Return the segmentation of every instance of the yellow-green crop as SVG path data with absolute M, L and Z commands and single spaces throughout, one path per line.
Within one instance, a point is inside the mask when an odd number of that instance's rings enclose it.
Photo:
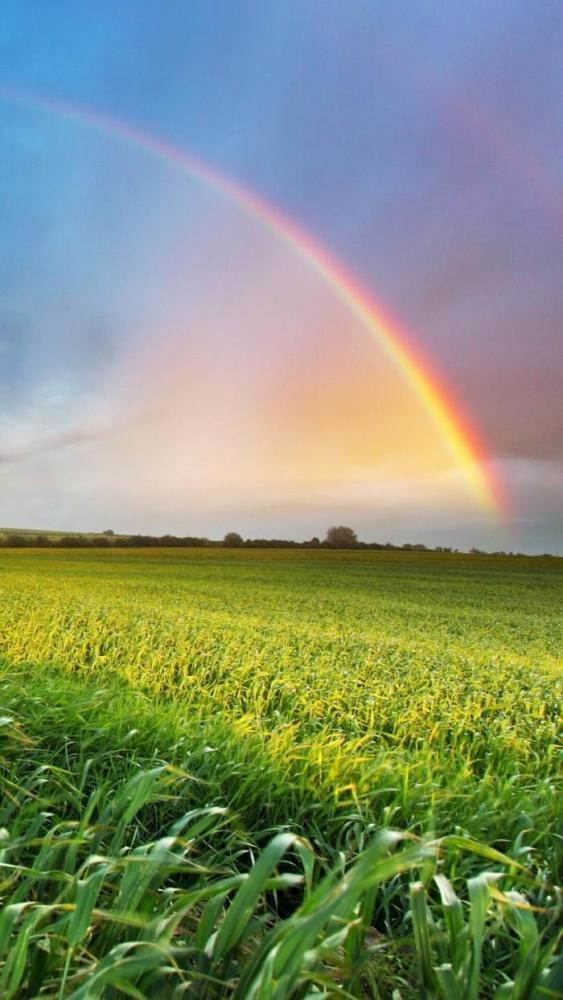
M 448 836 L 448 882 L 437 878 L 444 914 L 426 915 L 437 900 L 428 879 L 446 872 L 417 853 L 424 895 L 413 885 L 411 904 L 394 875 L 376 904 L 359 890 L 345 916 L 346 933 L 329 947 L 347 954 L 335 991 L 361 996 L 374 971 L 365 954 L 366 927 L 355 939 L 356 905 L 389 939 L 378 990 L 404 975 L 403 996 L 489 996 L 509 980 L 520 997 L 528 982 L 508 944 L 512 934 L 533 932 L 502 921 L 508 904 L 495 880 L 477 883 L 482 873 L 458 859 L 475 841 L 481 846 L 469 855 L 525 866 L 513 887 L 547 912 L 561 849 L 557 798 L 562 574 L 561 560 L 380 552 L 169 550 L 0 550 L 0 643 L 7 719 L 21 719 L 22 731 L 55 767 L 48 779 L 38 756 L 31 771 L 21 744 L 22 773 L 13 796 L 30 780 L 30 813 L 60 815 L 65 786 L 72 799 L 72 830 L 89 807 L 84 795 L 123 784 L 136 766 L 166 765 L 181 780 L 183 807 L 227 809 L 239 840 L 217 848 L 215 867 L 206 853 L 210 884 L 245 867 L 250 842 L 263 844 L 280 827 L 306 837 L 320 865 L 346 867 L 371 844 L 375 829 L 395 827 L 426 841 Z M 460 906 L 495 908 L 507 939 L 496 958 L 479 942 L 484 972 L 476 972 L 470 950 L 434 930 L 457 913 L 455 900 L 467 875 L 470 895 Z M 161 833 L 178 819 L 177 799 L 163 791 L 130 842 Z M 302 996 L 323 986 L 323 959 L 318 957 L 313 988 L 302 955 L 295 987 L 278 996 Z M 233 972 L 232 992 L 257 975 L 268 978 L 266 951 L 254 970 Z M 92 960 L 65 950 L 70 993 L 80 981 L 80 965 Z M 111 871 L 99 882 L 119 912 L 120 875 Z M 210 933 L 228 919 L 229 899 L 221 896 L 206 925 Z M 213 968 L 224 984 L 205 995 L 199 979 L 195 996 L 227 995 L 228 968 L 220 962 Z M 414 929 L 411 973 L 409 955 L 391 945 Z M 478 925 L 461 915 L 460 934 L 467 944 Z M 122 939 L 99 931 L 103 954 Z M 533 966 L 546 981 L 551 951 Z M 541 930 L 536 949 L 553 947 L 553 936 Z M 19 887 L 16 898 L 41 900 L 41 893 Z M 99 800 L 92 834 L 106 822 Z M 333 911 L 322 935 L 338 935 Z M 73 906 L 73 892 L 56 898 Z M 151 959 L 138 974 L 150 978 Z M 40 918 L 36 938 L 47 932 Z M 305 881 L 313 871 L 305 861 Z

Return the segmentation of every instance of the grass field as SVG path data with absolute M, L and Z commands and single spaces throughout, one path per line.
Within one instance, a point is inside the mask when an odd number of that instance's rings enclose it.
M 557 870 L 561 857 L 558 748 L 563 560 L 444 555 L 434 553 L 225 550 L 5 550 L 0 551 L 0 652 L 2 666 L 3 768 L 0 947 L 2 997 L 186 996 L 213 997 L 416 996 L 456 1000 L 561 996 L 563 968 L 556 963 Z

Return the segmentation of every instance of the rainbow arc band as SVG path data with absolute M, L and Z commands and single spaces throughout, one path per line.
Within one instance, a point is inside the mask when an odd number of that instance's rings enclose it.
M 341 264 L 296 223 L 265 199 L 214 167 L 179 148 L 121 121 L 75 104 L 19 89 L 0 87 L 0 100 L 35 111 L 53 114 L 91 128 L 163 161 L 209 187 L 251 217 L 304 262 L 348 308 L 376 343 L 392 361 L 423 404 L 462 471 L 479 505 L 492 516 L 500 517 L 507 512 L 506 499 L 500 482 L 491 470 L 485 448 L 441 379 L 432 369 L 428 357 L 423 358 L 407 334 Z

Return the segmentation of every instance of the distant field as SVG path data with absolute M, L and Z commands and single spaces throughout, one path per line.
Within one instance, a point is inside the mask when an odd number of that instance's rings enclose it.
M 30 536 L 33 538 L 42 537 L 52 541 L 56 541 L 62 538 L 74 536 L 79 536 L 83 538 L 98 539 L 104 535 L 99 532 L 81 532 L 61 531 L 41 530 L 30 528 L 18 528 L 0 527 L 0 541 L 15 536 L 22 536 L 26 537 Z M 114 535 L 113 538 L 125 538 L 130 537 L 125 535 Z
M 97 751 L 126 761 L 125 738 L 129 728 L 141 733 L 127 738 L 144 761 L 159 758 L 196 773 L 189 797 L 195 804 L 228 806 L 244 839 L 263 843 L 264 832 L 288 827 L 308 836 L 317 854 L 333 865 L 342 851 L 351 859 L 367 843 L 370 829 L 387 826 L 421 836 L 465 835 L 528 865 L 529 890 L 539 900 L 534 878 L 551 885 L 561 856 L 557 795 L 559 775 L 557 745 L 561 683 L 563 560 L 445 555 L 431 553 L 226 550 L 21 550 L 0 550 L 0 656 L 4 658 L 4 697 L 33 739 L 53 744 L 52 730 L 75 747 L 87 733 Z M 388 930 L 398 921 L 405 935 L 406 903 L 400 897 L 385 917 Z M 489 955 L 491 984 L 478 995 L 493 995 L 500 982 Z M 105 729 L 106 750 L 92 729 L 97 711 Z M 53 723 L 59 702 L 65 705 L 65 727 Z M 357 979 L 353 995 L 376 995 Z M 404 996 L 419 995 L 406 972 Z M 456 860 L 451 870 L 454 880 L 466 869 Z M 438 986 L 426 996 L 448 997 Z M 18 715 L 17 685 L 23 688 Z M 117 704 L 113 722 L 107 706 Z

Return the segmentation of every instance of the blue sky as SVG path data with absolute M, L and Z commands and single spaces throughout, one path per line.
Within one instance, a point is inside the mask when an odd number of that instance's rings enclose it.
M 559 547 L 562 473 L 561 366 L 563 183 L 563 10 L 558 3 L 377 3 L 324 0 L 255 2 L 9 2 L 0 23 L 0 83 L 95 109 L 190 150 L 263 195 L 314 235 L 380 298 L 436 362 L 481 434 L 513 497 L 513 546 L 530 550 Z M 313 496 L 275 501 L 213 513 L 180 490 L 176 506 L 115 505 L 99 479 L 90 504 L 68 484 L 69 470 L 94 457 L 51 454 L 47 445 L 76 421 L 96 424 L 115 403 L 117 373 L 135 366 L 148 341 L 162 344 L 178 326 L 190 330 L 192 358 L 213 349 L 236 364 L 238 338 L 245 322 L 257 330 L 247 360 L 265 326 L 244 303 L 255 294 L 264 315 L 284 308 L 284 325 L 322 322 L 331 305 L 302 284 L 292 266 L 210 195 L 140 156 L 73 125 L 0 101 L 0 167 L 2 174 L 0 252 L 0 458 L 33 451 L 34 457 L 2 462 L 4 498 L 0 521 L 40 520 L 45 526 L 98 527 L 101 516 L 126 529 L 217 533 L 235 517 L 246 531 L 302 535 L 333 512 L 358 524 L 367 538 L 383 534 L 437 540 L 449 531 L 454 543 L 506 542 L 505 533 L 468 515 L 421 512 L 405 500 L 381 502 L 381 491 L 359 508 L 350 500 L 316 502 Z M 214 335 L 210 319 L 220 295 L 226 304 Z M 286 269 L 293 292 L 280 291 L 274 277 Z M 303 358 L 311 365 L 316 343 L 304 337 Z

